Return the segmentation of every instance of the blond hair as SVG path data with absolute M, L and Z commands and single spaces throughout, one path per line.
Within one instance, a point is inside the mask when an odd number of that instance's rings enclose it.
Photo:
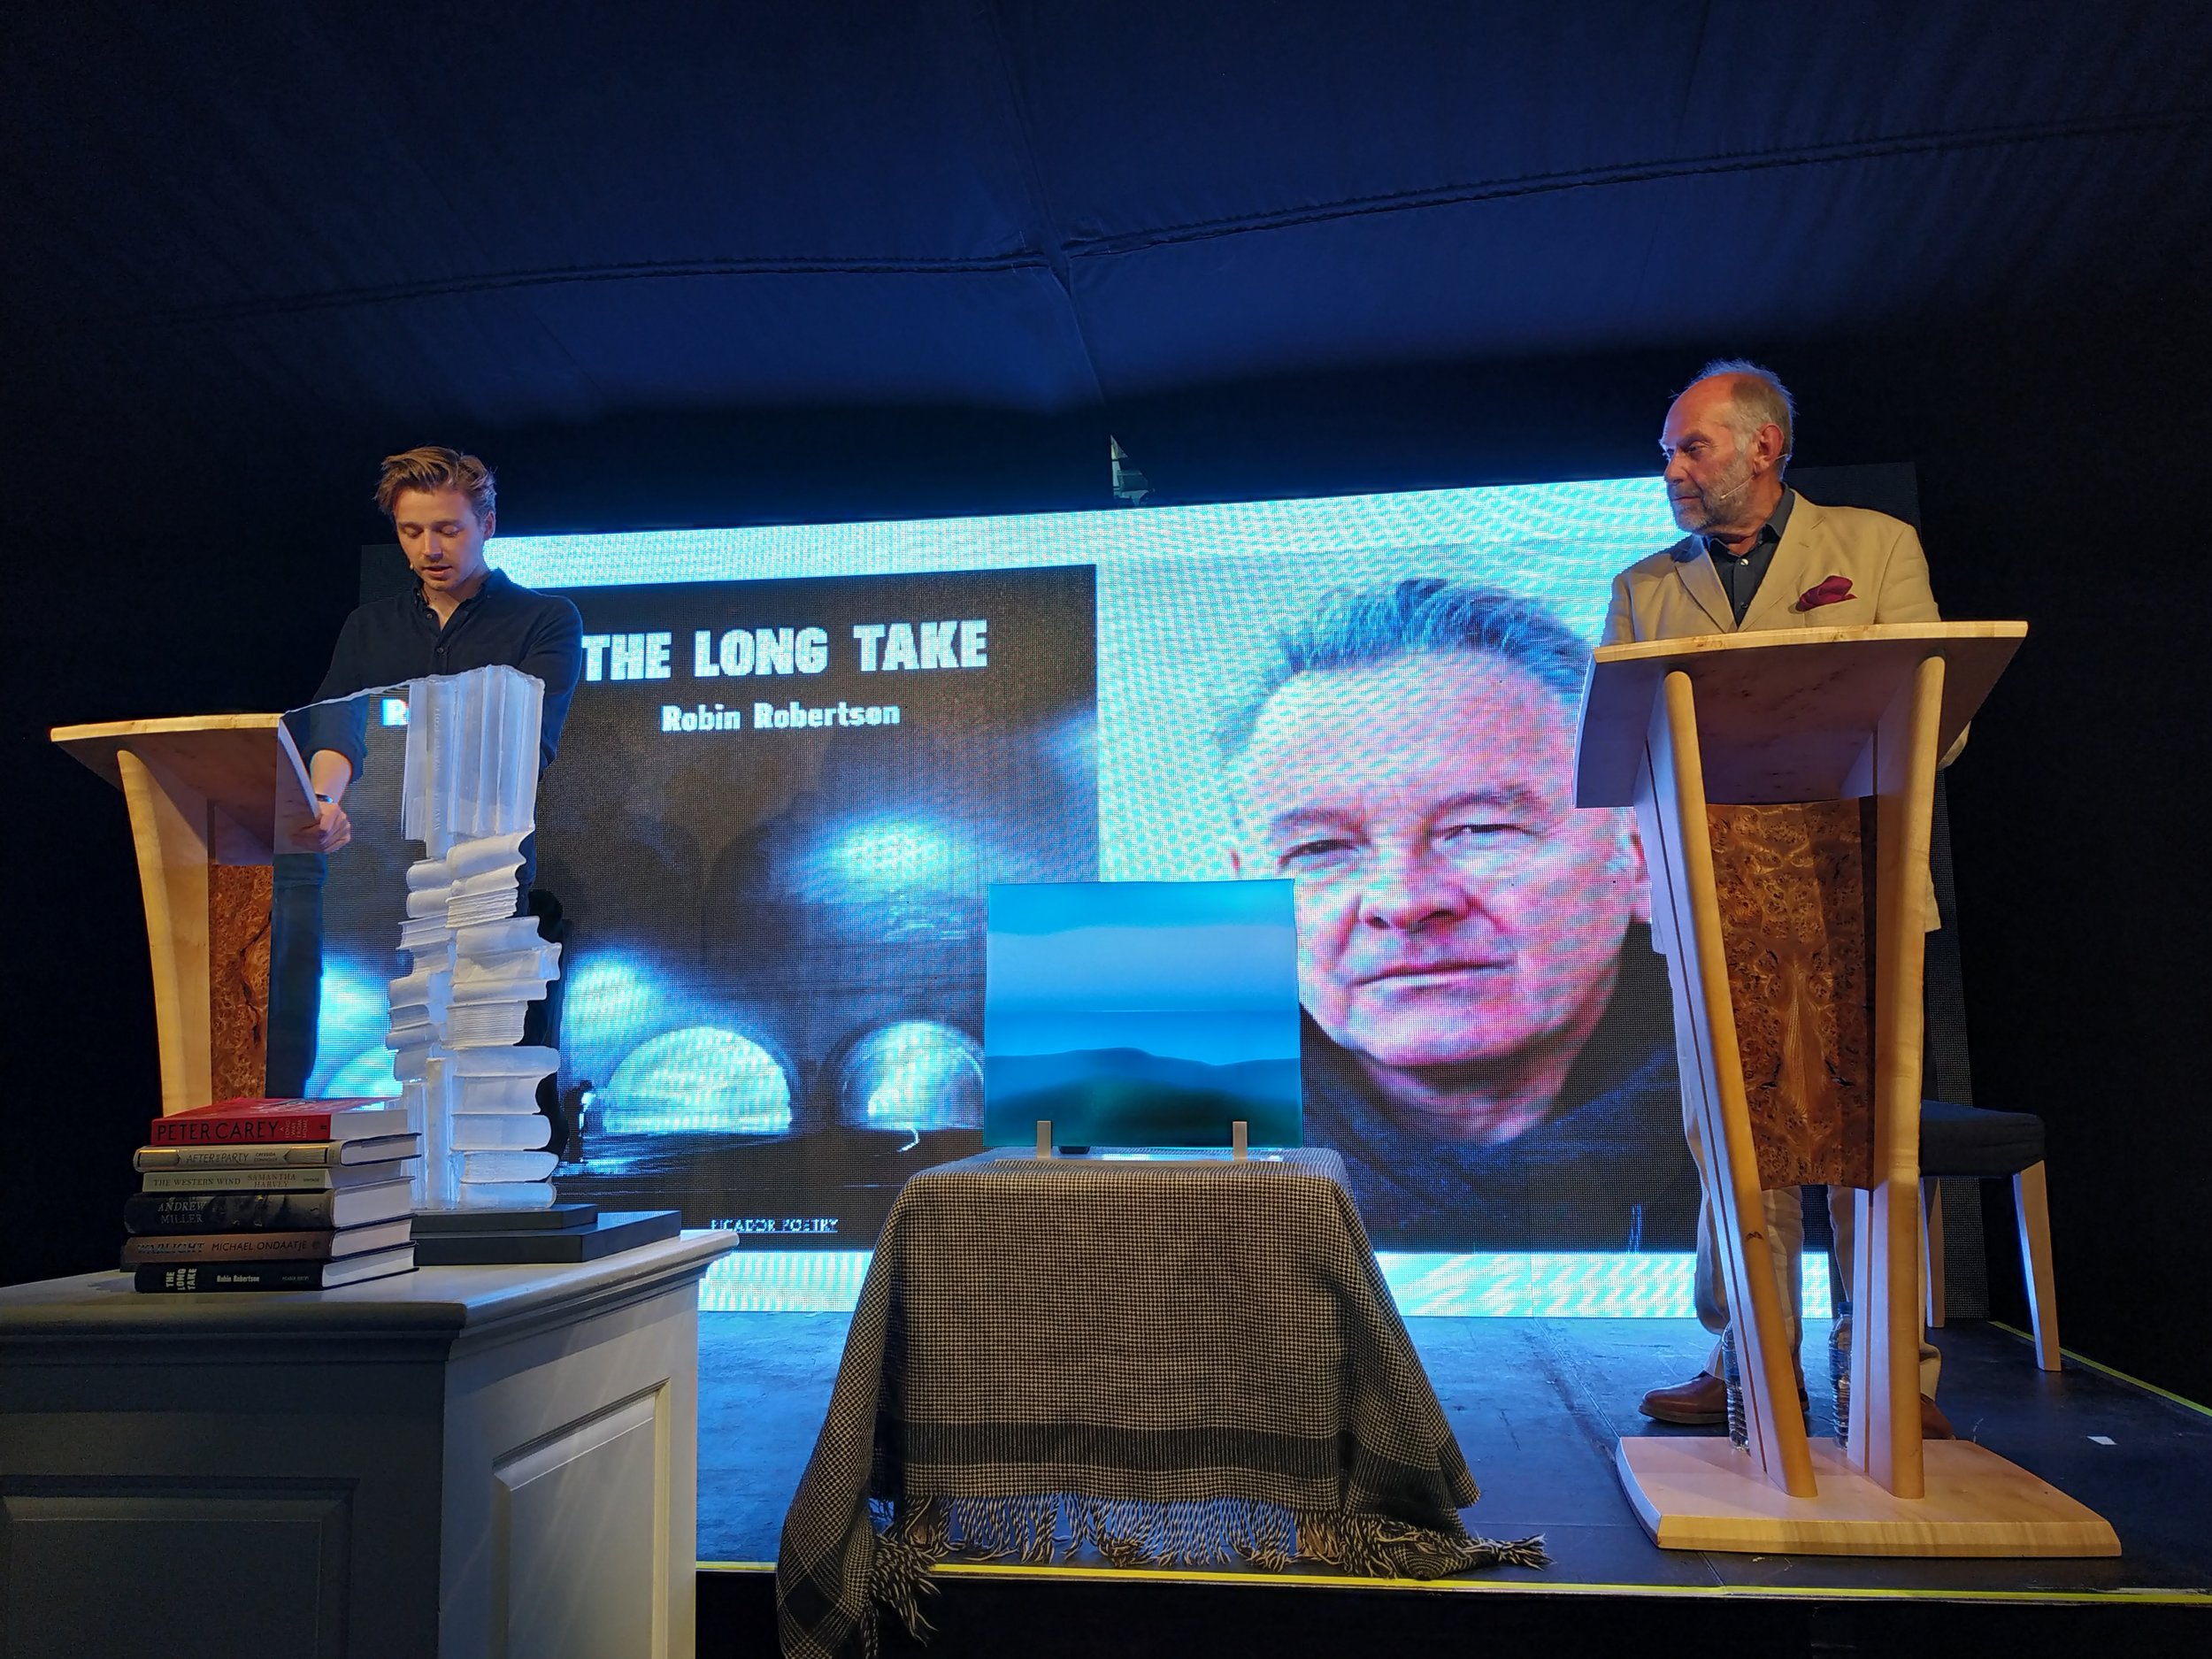
M 384 457 L 375 495 L 376 503 L 388 518 L 394 517 L 397 495 L 408 489 L 431 493 L 456 488 L 466 495 L 480 523 L 489 519 L 495 507 L 495 485 L 492 472 L 479 457 L 441 446 L 423 445 Z

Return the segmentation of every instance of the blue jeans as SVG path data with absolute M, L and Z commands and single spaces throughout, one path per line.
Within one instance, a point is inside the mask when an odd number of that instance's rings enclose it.
M 273 1097 L 303 1096 L 315 1064 L 319 1010 L 323 896 L 328 858 L 323 854 L 278 854 L 273 860 L 270 978 L 264 1093 Z

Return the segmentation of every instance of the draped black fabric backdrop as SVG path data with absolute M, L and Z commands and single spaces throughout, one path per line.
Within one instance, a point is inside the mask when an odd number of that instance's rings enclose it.
M 2095 8 L 1623 4 L 1027 6 L 1001 0 L 833 8 L 775 0 L 719 12 L 659 4 L 342 9 L 102 4 L 15 10 L 0 27 L 0 520 L 12 608 L 7 663 L 6 1276 L 18 1279 L 104 1265 L 157 1073 L 142 930 L 121 803 L 43 741 L 51 723 L 299 702 L 354 594 L 375 457 L 426 439 L 473 447 L 499 465 L 509 530 L 839 518 L 1104 506 L 1110 432 L 1171 502 L 1614 474 L 1646 466 L 1666 399 L 1709 353 L 1760 355 L 1800 393 L 1805 464 L 1915 461 L 1939 595 L 1949 615 L 2029 618 L 2036 631 L 1949 782 L 1977 1098 L 2045 1115 L 2068 1344 L 2200 1398 L 2212 1394 L 2205 1322 L 2212 1130 L 2201 1105 L 2200 824 L 2208 749 L 2196 639 L 2208 581 L 2192 530 L 2207 478 L 2212 13 L 2181 3 Z

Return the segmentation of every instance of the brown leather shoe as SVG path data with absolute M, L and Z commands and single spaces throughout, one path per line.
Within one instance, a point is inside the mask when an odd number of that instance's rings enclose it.
M 1657 1421 L 1691 1427 L 1716 1427 L 1726 1425 L 1726 1386 L 1723 1379 L 1708 1372 L 1701 1372 L 1697 1378 L 1680 1385 L 1652 1390 L 1644 1396 L 1639 1407 L 1641 1412 Z M 1809 1408 L 1807 1396 L 1801 1386 L 1797 1393 L 1801 1413 Z M 1925 1402 L 1932 1410 L 1932 1402 Z
M 1922 1434 L 1924 1440 L 1949 1440 L 1956 1438 L 1953 1426 L 1933 1400 L 1924 1395 L 1920 1398 Z
M 1656 1388 L 1645 1394 L 1639 1408 L 1642 1413 L 1657 1421 L 1686 1426 L 1723 1426 L 1726 1422 L 1726 1393 L 1724 1379 L 1703 1371 L 1694 1379 L 1672 1386 Z

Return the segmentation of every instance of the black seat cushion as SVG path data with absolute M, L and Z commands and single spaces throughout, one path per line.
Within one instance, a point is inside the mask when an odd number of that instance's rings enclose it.
M 1924 1177 L 1993 1177 L 2013 1175 L 2043 1160 L 2046 1152 L 2043 1120 L 2034 1114 L 1996 1110 L 1928 1099 L 1921 1105 L 1920 1168 Z

